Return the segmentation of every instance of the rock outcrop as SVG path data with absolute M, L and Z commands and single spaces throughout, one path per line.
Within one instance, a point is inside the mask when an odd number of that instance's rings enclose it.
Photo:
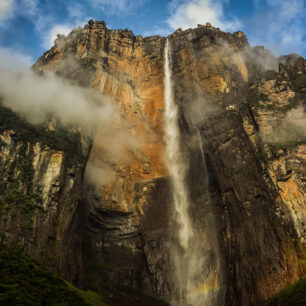
M 73 141 L 73 133 L 68 133 L 66 137 L 63 133 L 57 133 L 43 130 L 39 131 L 39 138 L 29 124 L 25 124 L 14 114 L 1 108 L 2 130 L 0 134 L 1 146 L 1 194 L 0 201 L 1 217 L 0 221 L 1 227 L 1 240 L 10 245 L 17 246 L 45 265 L 61 273 L 65 278 L 78 284 L 82 285 L 82 255 L 80 246 L 82 234 L 80 230 L 81 224 L 79 217 L 83 186 L 83 177 L 87 148 L 83 152 L 78 136 Z M 66 146 L 72 146 L 76 153 L 70 154 Z M 14 118 L 13 125 L 8 124 L 9 118 Z M 19 122 L 24 130 L 19 129 Z
M 169 301 L 174 286 L 173 267 L 169 253 L 171 246 L 171 234 L 172 197 L 164 161 L 163 116 L 164 109 L 163 84 L 164 73 L 163 69 L 165 38 L 158 36 L 144 38 L 126 30 L 108 30 L 104 22 L 90 21 L 84 28 L 74 30 L 66 37 L 58 37 L 54 46 L 41 57 L 32 68 L 37 71 L 50 71 L 111 97 L 120 109 L 119 125 L 124 127 L 132 138 L 139 140 L 116 159 L 104 154 L 103 145 L 107 145 L 108 139 L 99 138 L 94 141 L 89 156 L 89 163 L 100 155 L 115 175 L 108 182 L 92 187 L 83 180 L 89 147 L 78 145 L 83 157 L 65 165 L 66 153 L 38 140 L 31 142 L 19 138 L 13 127 L 1 131 L 1 169 L 3 177 L 1 186 L 2 216 L 0 220 L 1 229 L 10 244 L 21 243 L 28 253 L 46 265 L 54 268 L 64 277 L 79 285 L 99 290 L 102 282 L 111 281 Z M 304 274 L 300 261 L 306 237 L 305 224 L 305 192 L 306 138 L 302 128 L 305 124 L 305 60 L 300 57 L 283 57 L 279 59 L 259 48 L 251 49 L 243 32 L 225 33 L 209 25 L 199 25 L 197 29 L 178 30 L 169 36 L 174 83 L 175 102 L 179 105 L 182 148 L 188 167 L 187 183 L 190 191 L 190 211 L 194 225 L 199 234 L 201 248 L 211 266 L 207 268 L 212 274 L 216 266 L 220 274 L 212 283 L 199 286 L 199 290 L 219 290 L 218 305 L 255 305 L 278 292 Z M 18 199 L 31 202 L 31 217 L 23 211 Z M 280 62 L 279 73 L 262 66 L 268 61 L 273 69 Z M 31 220 L 31 231 L 24 230 L 24 225 Z M 8 207 L 9 200 L 13 197 L 14 207 Z

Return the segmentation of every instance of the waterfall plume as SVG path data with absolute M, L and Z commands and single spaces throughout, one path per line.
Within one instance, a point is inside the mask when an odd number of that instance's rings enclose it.
M 164 59 L 164 86 L 165 108 L 165 132 L 164 137 L 166 145 L 166 165 L 168 170 L 173 199 L 173 209 L 174 211 L 172 223 L 173 243 L 170 252 L 174 267 L 174 291 L 171 299 L 172 305 L 189 305 L 198 306 L 202 305 L 209 306 L 221 305 L 218 292 L 219 290 L 219 274 L 218 249 L 215 244 L 217 239 L 212 215 L 209 211 L 204 221 L 207 227 L 205 232 L 199 233 L 195 226 L 196 220 L 193 220 L 189 212 L 191 204 L 191 200 L 188 193 L 188 185 L 185 181 L 188 163 L 182 151 L 179 123 L 179 111 L 178 106 L 175 102 L 173 91 L 171 49 L 169 39 L 166 40 Z M 199 141 L 199 147 L 205 172 L 205 185 L 208 201 L 208 207 L 210 207 L 208 188 L 208 175 L 201 137 L 198 132 Z
M 165 50 L 165 126 L 166 156 L 166 161 L 173 191 L 173 199 L 177 222 L 178 224 L 178 232 L 179 242 L 182 248 L 187 249 L 190 241 L 193 234 L 188 213 L 188 192 L 184 181 L 185 179 L 186 169 L 180 147 L 180 133 L 178 123 L 178 108 L 173 99 L 172 80 L 171 65 L 169 56 L 170 52 L 169 42 L 167 39 Z

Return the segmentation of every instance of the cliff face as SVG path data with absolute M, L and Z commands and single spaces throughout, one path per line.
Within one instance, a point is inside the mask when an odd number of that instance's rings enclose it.
M 304 121 L 306 116 L 298 117 L 305 107 L 305 59 L 286 57 L 277 59 L 259 49 L 251 49 L 243 32 L 228 34 L 210 26 L 200 26 L 196 29 L 184 31 L 178 30 L 169 37 L 175 101 L 179 105 L 180 115 L 181 145 L 188 170 L 186 181 L 190 192 L 190 214 L 197 233 L 205 264 L 204 270 L 211 282 L 200 284 L 198 290 L 218 290 L 216 305 L 254 305 L 276 293 L 302 275 L 301 248 L 306 239 L 305 224 L 305 136 L 296 120 Z M 1 229 L 10 243 L 22 243 L 27 252 L 48 266 L 55 267 L 67 279 L 98 290 L 103 282 L 108 280 L 137 289 L 168 301 L 175 286 L 173 260 L 169 257 L 172 239 L 171 225 L 173 212 L 171 191 L 163 158 L 164 154 L 163 126 L 164 100 L 163 91 L 165 38 L 158 36 L 143 38 L 127 30 L 108 30 L 103 22 L 90 22 L 88 25 L 56 40 L 53 48 L 42 56 L 34 66 L 37 71 L 50 71 L 111 97 L 120 108 L 120 118 L 114 124 L 123 127 L 139 142 L 117 159 L 107 155 L 103 148 L 111 141 L 104 135 L 94 140 L 89 159 L 93 164 L 99 156 L 114 172 L 114 177 L 105 183 L 94 187 L 82 182 L 86 159 L 74 159 L 70 165 L 65 164 L 65 148 L 57 150 L 38 140 L 31 143 L 18 139 L 18 131 L 5 129 L 1 135 L 1 167 L 3 174 L 2 199 L 5 213 L 1 219 Z M 29 195 L 33 214 L 30 218 L 18 203 L 19 193 Z M 280 73 L 265 70 L 261 64 L 266 61 L 273 64 L 280 62 Z M 7 208 L 13 187 L 17 189 L 12 207 Z M 32 222 L 31 231 L 24 230 L 24 220 Z M 25 166 L 29 167 L 28 186 L 24 180 Z M 87 154 L 88 147 L 83 146 L 82 155 Z
M 249 49 L 244 36 L 240 33 L 236 33 L 232 36 L 227 36 L 214 29 L 201 29 L 173 34 L 173 51 L 176 92 L 176 100 L 182 108 L 182 118 L 181 125 L 190 162 L 190 176 L 188 180 L 197 215 L 203 208 L 203 182 L 198 180 L 206 172 L 200 169 L 199 151 L 203 153 L 210 169 L 209 178 L 215 181 L 209 191 L 215 190 L 216 197 L 211 199 L 216 221 L 215 229 L 219 231 L 221 253 L 227 270 L 226 281 L 227 285 L 226 298 L 229 305 L 254 303 L 267 298 L 301 273 L 294 240 L 299 237 L 303 243 L 305 235 L 305 186 L 303 179 L 305 160 L 302 156 L 305 149 L 305 135 L 299 135 L 292 129 L 290 139 L 281 133 L 288 129 L 288 111 L 303 102 L 304 89 L 293 88 L 295 76 L 301 78 L 305 71 L 305 61 L 299 58 L 294 68 L 281 66 L 281 75 L 274 74 L 275 79 L 269 80 L 263 75 L 257 82 L 255 73 L 251 68 L 255 61 L 249 62 L 255 50 Z M 195 147 L 193 139 L 198 132 L 202 138 Z M 302 105 L 298 111 L 303 112 Z M 291 71 L 286 75 L 286 69 Z
M 83 186 L 83 176 L 87 147 L 82 150 L 79 137 L 72 133 L 62 131 L 58 133 L 44 129 L 40 130 L 25 122 L 13 113 L 1 106 L 1 130 L 0 134 L 1 152 L 0 166 L 1 170 L 1 194 L 0 201 L 1 217 L 0 221 L 1 227 L 1 241 L 13 246 L 17 246 L 26 251 L 29 255 L 62 274 L 69 280 L 78 284 L 82 284 L 82 257 L 80 245 L 82 235 L 80 231 L 81 223 L 78 219 Z M 74 146 L 73 153 L 67 147 Z

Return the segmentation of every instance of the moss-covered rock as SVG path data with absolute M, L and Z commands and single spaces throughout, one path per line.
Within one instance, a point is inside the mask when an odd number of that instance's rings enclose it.
M 70 167 L 74 163 L 84 164 L 86 157 L 83 153 L 81 141 L 81 135 L 78 133 L 72 132 L 63 127 L 59 126 L 54 130 L 50 131 L 44 125 L 34 125 L 29 123 L 20 116 L 11 110 L 0 104 L 0 132 L 7 130 L 15 130 L 15 136 L 18 140 L 34 144 L 39 142 L 53 149 L 65 152 L 65 157 L 64 161 L 66 165 Z
M 261 305 L 263 306 L 302 306 L 306 305 L 306 275 L 301 278 L 301 279 L 287 287 L 278 294 Z

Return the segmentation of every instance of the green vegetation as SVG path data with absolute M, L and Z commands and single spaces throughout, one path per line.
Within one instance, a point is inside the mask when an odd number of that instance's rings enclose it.
M 106 305 L 102 300 L 101 296 L 91 291 L 84 291 L 77 288 L 65 281 L 59 278 L 56 274 L 51 272 L 18 250 L 13 250 L 0 243 L 0 305 L 59 305 L 64 306 L 93 305 L 97 306 L 102 305 Z
M 36 215 L 44 216 L 45 212 L 42 206 L 43 203 L 42 198 L 39 192 L 33 190 L 33 181 L 34 171 L 32 163 L 32 152 L 26 153 L 27 144 L 23 143 L 16 158 L 15 166 L 14 167 L 19 170 L 17 179 L 10 177 L 8 181 L 3 179 L 3 173 L 0 173 L 1 182 L 0 187 L 1 196 L 0 201 L 0 211 L 2 214 L 11 210 L 18 211 L 23 216 L 20 220 L 20 227 L 30 233 L 33 231 L 34 217 Z
M 118 268 L 118 266 L 108 263 L 107 263 L 101 258 L 96 257 L 98 258 L 92 259 L 87 263 L 88 265 L 86 276 L 86 281 L 91 290 L 97 291 L 101 290 L 101 287 L 105 287 L 105 289 L 110 290 L 113 288 L 113 285 L 104 281 L 103 274 L 107 271 L 116 271 Z
M 305 93 L 306 83 L 306 74 L 302 73 L 303 74 L 297 74 L 296 72 L 292 71 L 289 72 L 289 77 L 293 88 L 295 92 L 301 93 L 301 94 Z
M 124 305 L 134 305 L 169 306 L 169 304 L 160 300 L 154 298 L 146 295 L 130 287 L 122 286 L 112 282 L 106 281 L 109 277 L 107 276 L 109 272 L 114 272 L 119 269 L 120 271 L 124 271 L 123 262 L 121 267 L 120 266 L 105 262 L 101 257 L 92 258 L 87 262 L 88 266 L 86 276 L 85 274 L 87 286 L 90 289 L 101 293 L 105 302 L 109 305 L 115 306 Z M 118 250 L 122 250 L 120 247 Z M 120 256 L 122 254 L 117 254 Z
M 302 248 L 303 258 L 300 260 L 302 264 L 304 269 L 304 273 L 306 274 L 306 246 L 303 246 Z M 304 223 L 303 225 L 305 225 Z
M 258 91 L 257 90 L 254 90 L 250 91 L 247 99 L 248 105 L 253 106 L 270 111 L 283 113 L 283 114 L 294 108 L 298 106 L 302 100 L 302 94 L 296 92 L 295 96 L 291 99 L 289 104 L 285 105 L 277 105 L 270 102 L 271 103 L 259 103 L 260 101 L 264 102 L 268 102 L 268 97 L 266 94 L 262 93 L 258 93 Z
M 268 162 L 270 158 L 269 158 L 268 154 L 261 145 L 258 150 L 255 154 L 255 155 L 257 159 L 258 160 L 264 162 Z
M 15 166 L 19 171 L 19 181 L 23 183 L 22 184 L 26 186 L 26 190 L 31 192 L 33 188 L 33 184 L 34 170 L 32 162 L 33 157 L 33 153 L 32 151 L 27 154 L 27 147 L 26 143 L 22 143 L 22 145 L 20 149 L 17 157 Z
M 293 88 L 296 93 L 295 97 L 294 97 L 293 101 L 295 104 L 296 105 L 301 103 L 302 102 L 306 101 L 306 75 L 305 73 L 301 74 L 298 74 L 292 71 L 290 72 L 289 73 L 289 77 Z
M 33 230 L 34 220 L 37 216 L 41 217 L 45 216 L 45 212 L 41 195 L 39 190 L 34 190 L 33 185 L 34 170 L 33 167 L 33 146 L 29 146 L 39 142 L 53 149 L 59 150 L 64 152 L 64 167 L 70 167 L 77 163 L 84 164 L 86 159 L 82 151 L 81 138 L 80 134 L 70 132 L 61 126 L 54 131 L 47 130 L 43 125 L 34 125 L 29 123 L 20 116 L 2 105 L 0 100 L 0 133 L 6 130 L 12 130 L 15 132 L 13 136 L 22 145 L 17 150 L 15 141 L 14 145 L 13 154 L 16 150 L 16 157 L 13 163 L 5 164 L 0 173 L 0 212 L 4 221 L 11 216 L 18 214 L 18 224 L 15 225 L 20 227 L 26 235 L 33 235 Z
M 306 304 L 306 275 L 299 280 L 286 288 L 263 304 L 263 306 L 305 306 Z
M 288 150 L 296 148 L 298 145 L 302 145 L 306 144 L 306 140 L 304 139 L 298 140 L 300 139 L 289 139 L 285 141 L 273 142 L 271 142 L 270 145 L 271 150 L 273 153 L 274 154 L 281 149 L 285 149 Z
M 90 267 L 96 272 L 92 274 L 94 283 L 87 284 L 90 288 L 101 293 L 102 296 L 90 290 L 81 290 L 77 288 L 46 268 L 17 249 L 12 249 L 1 243 L 0 244 L 0 305 L 47 306 L 96 306 L 111 305 L 115 306 L 124 305 L 169 305 L 164 302 L 145 295 L 132 288 L 117 285 L 110 282 L 106 282 L 103 278 L 103 273 L 101 270 L 101 266 L 95 267 Z M 0 230 L 0 239 L 3 233 Z
M 230 122 L 236 124 L 234 123 L 240 122 L 241 118 L 241 117 L 238 111 L 234 109 L 229 109 L 231 110 L 226 110 L 221 112 L 216 115 L 211 116 L 210 119 L 215 120 L 227 120 Z
M 267 95 L 263 93 L 259 93 L 256 97 L 257 101 L 268 101 L 268 96 Z
M 266 80 L 270 80 L 279 79 L 280 75 L 276 71 L 272 70 L 266 70 L 265 72 L 264 70 L 263 77 Z
M 45 211 L 42 206 L 42 199 L 40 194 L 31 190 L 26 193 L 21 192 L 17 187 L 16 183 L 14 183 L 9 186 L 7 194 L 5 195 L 3 199 L 0 199 L 0 212 L 2 215 L 4 211 L 8 211 L 13 209 L 20 212 L 22 216 L 25 217 L 20 225 L 23 229 L 27 230 L 31 233 L 33 229 L 34 215 L 44 215 Z
M 29 123 L 18 115 L 9 109 L 5 107 L 0 104 L 0 132 L 11 129 L 15 131 L 16 133 L 15 137 L 21 141 L 33 143 L 40 142 L 48 146 L 53 149 L 63 151 L 65 154 L 65 158 L 64 163 L 69 167 L 76 162 L 80 163 L 84 163 L 86 158 L 82 152 L 81 137 L 79 133 L 74 133 L 70 132 L 63 127 L 59 127 L 54 131 L 47 130 L 44 126 L 40 125 L 34 125 Z
M 19 156 L 16 162 L 16 168 L 21 171 L 19 177 L 21 181 L 22 182 L 26 185 L 28 190 L 31 189 L 32 189 L 33 181 L 34 171 L 31 159 L 23 156 Z
M 262 93 L 260 93 L 256 90 L 251 90 L 248 95 L 247 99 L 247 103 L 251 106 L 259 106 L 259 101 L 263 101 L 264 102 L 268 101 L 268 96 L 266 94 Z

